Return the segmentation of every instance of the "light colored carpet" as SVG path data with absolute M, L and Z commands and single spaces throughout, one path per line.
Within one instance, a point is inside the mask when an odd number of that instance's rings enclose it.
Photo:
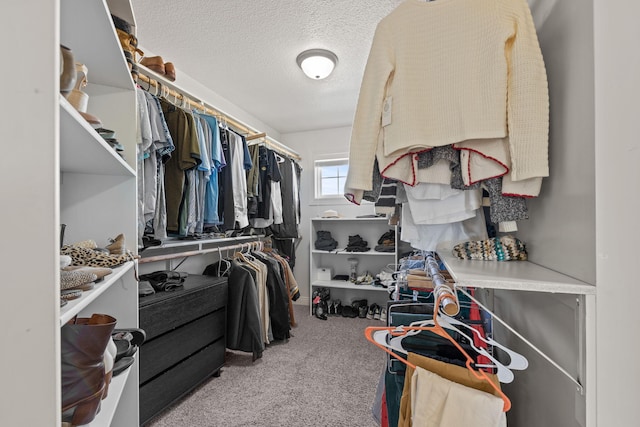
M 366 326 L 385 326 L 380 320 L 356 319 L 331 316 L 325 321 L 311 317 L 307 306 L 295 305 L 295 315 L 298 326 L 292 330 L 292 337 L 286 342 L 269 345 L 261 358 L 254 362 L 248 353 L 227 351 L 226 362 L 220 376 L 209 380 L 147 425 L 154 427 L 242 427 L 247 426 L 276 427 L 331 426 L 372 427 L 377 425 L 371 414 L 377 384 L 385 364 L 385 353 L 366 340 L 363 331 Z

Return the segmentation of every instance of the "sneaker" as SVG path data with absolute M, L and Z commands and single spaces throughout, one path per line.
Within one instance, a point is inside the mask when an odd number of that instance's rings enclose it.
M 333 315 L 337 314 L 335 312 L 334 302 L 332 299 L 328 304 L 328 315 Z
M 358 307 L 358 317 L 361 318 L 367 318 L 368 306 L 365 305 Z
M 372 319 L 374 318 L 374 314 L 377 306 L 378 305 L 374 303 L 369 306 L 368 311 L 366 317 L 368 319 Z
M 374 312 L 373 319 L 378 320 L 380 320 L 381 316 L 381 307 L 376 304 L 376 306 Z
M 380 312 L 380 315 L 379 320 L 385 322 L 387 321 L 387 309 L 384 307 L 383 307 Z
M 340 300 L 338 299 L 334 301 L 335 314 L 338 315 L 342 315 L 343 307 Z
M 325 302 L 321 300 L 319 304 L 317 305 L 315 313 L 316 318 L 323 320 L 327 320 L 327 310 L 328 312 L 326 300 Z

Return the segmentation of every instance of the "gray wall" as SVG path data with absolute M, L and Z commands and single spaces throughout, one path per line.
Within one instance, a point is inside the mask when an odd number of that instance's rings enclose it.
M 547 70 L 550 98 L 550 177 L 544 180 L 541 196 L 528 203 L 530 219 L 519 225 L 518 236 L 528 244 L 530 261 L 595 285 L 595 173 L 593 30 L 593 9 L 591 0 L 540 0 L 530 2 Z M 569 427 L 586 425 L 585 397 L 580 395 L 571 381 L 512 334 L 496 326 L 496 338 L 510 347 L 527 355 L 531 366 L 525 371 L 517 374 L 513 384 L 503 386 L 513 402 L 513 408 L 508 414 L 509 426 L 536 427 L 543 425 Z M 501 291 L 495 293 L 495 308 L 502 318 L 577 378 L 581 373 L 579 358 L 579 334 L 583 333 L 576 324 L 577 313 L 576 296 L 522 292 Z

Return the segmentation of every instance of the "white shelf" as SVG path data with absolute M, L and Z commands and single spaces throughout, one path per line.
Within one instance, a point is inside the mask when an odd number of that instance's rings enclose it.
M 118 406 L 129 376 L 132 371 L 133 364 L 117 376 L 112 377 L 109 387 L 107 399 L 102 400 L 99 412 L 91 423 L 83 425 L 86 426 L 111 426 L 114 417 L 117 411 Z M 137 358 L 138 353 L 137 350 L 133 357 Z M 133 363 L 138 363 L 137 361 Z
M 130 73 L 107 6 L 103 0 L 61 0 L 60 5 L 60 43 L 71 49 L 74 55 L 74 60 L 87 66 L 89 83 L 94 83 L 129 90 L 134 90 L 134 84 Z
M 373 291 L 381 291 L 388 292 L 388 288 L 384 288 L 379 286 L 367 285 L 359 285 L 352 283 L 348 281 L 336 280 L 324 281 L 320 280 L 316 280 L 311 283 L 312 287 L 325 287 L 332 288 L 347 289 Z
M 501 262 L 491 261 L 461 260 L 452 255 L 449 250 L 441 250 L 438 254 L 457 285 L 465 287 L 527 291 L 572 294 L 582 294 L 586 295 L 595 294 L 596 290 L 595 286 L 527 261 L 505 261 Z
M 314 218 L 311 218 L 312 221 L 380 221 L 389 222 L 388 218 L 384 217 L 376 217 L 360 218 L 354 217 L 342 218 L 329 218 L 318 217 Z
M 60 168 L 62 172 L 71 172 L 104 175 L 135 176 L 136 172 L 125 162 L 75 109 L 64 97 L 60 95 Z
M 344 255 L 355 255 L 376 256 L 380 256 L 395 257 L 395 252 L 379 252 L 372 249 L 368 251 L 364 252 L 349 252 L 344 249 L 337 249 L 332 251 L 328 251 L 313 249 L 312 253 L 317 254 L 321 254 Z
M 130 261 L 121 266 L 112 269 L 113 273 L 105 277 L 103 282 L 96 283 L 93 289 L 88 291 L 84 291 L 81 297 L 70 301 L 66 305 L 60 309 L 60 326 L 64 325 L 81 311 L 88 306 L 110 288 L 115 283 L 128 271 L 134 266 L 134 263 Z
M 161 245 L 148 247 L 144 251 L 142 257 L 155 250 L 187 247 L 192 246 L 198 246 L 199 249 L 203 249 L 202 246 L 207 245 L 214 245 L 222 243 L 231 242 L 238 243 L 244 241 L 252 241 L 264 237 L 264 235 L 256 235 L 252 236 L 244 236 L 219 238 L 190 240 L 184 239 L 166 239 Z

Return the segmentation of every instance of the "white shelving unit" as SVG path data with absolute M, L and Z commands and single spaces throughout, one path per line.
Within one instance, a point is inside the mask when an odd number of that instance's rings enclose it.
M 323 280 L 317 276 L 319 269 L 328 268 L 332 269 L 332 277 L 337 274 L 349 276 L 350 268 L 349 258 L 354 258 L 358 260 L 358 276 L 369 272 L 373 277 L 388 265 L 396 263 L 396 252 L 378 252 L 374 250 L 378 240 L 384 233 L 390 230 L 395 233 L 394 227 L 388 225 L 388 219 L 377 217 L 373 218 L 311 218 L 310 237 L 311 250 L 310 257 L 310 291 L 308 295 L 312 296 L 314 288 L 321 287 L 331 288 L 331 299 L 340 299 L 343 304 L 349 303 L 354 299 L 366 298 L 369 303 L 375 302 L 382 305 L 388 298 L 388 290 L 382 287 L 370 285 L 358 285 L 348 281 L 336 280 Z M 338 247 L 332 251 L 315 250 L 316 232 L 321 230 L 329 231 L 334 239 L 338 242 Z M 371 249 L 366 252 L 348 252 L 344 249 L 348 243 L 349 236 L 359 234 L 368 244 Z
M 88 112 L 98 117 L 104 127 L 115 131 L 117 140 L 125 147 L 124 158 L 118 155 L 82 117 L 64 97 L 59 96 L 60 183 L 59 188 L 59 219 L 66 226 L 64 244 L 89 239 L 95 240 L 99 246 L 105 246 L 110 238 L 124 232 L 127 249 L 137 254 L 136 236 L 137 232 L 136 207 L 136 127 L 137 113 L 135 88 L 112 22 L 109 8 L 105 0 L 60 0 L 60 43 L 71 49 L 76 62 L 87 66 L 89 85 L 83 90 L 89 95 Z M 138 327 L 138 295 L 133 262 L 126 262 L 89 291 L 60 309 L 59 326 L 63 325 L 75 316 L 89 317 L 94 313 L 108 314 L 117 319 L 116 328 Z M 130 368 L 112 380 L 107 398 L 102 402 L 100 411 L 89 426 L 138 426 L 138 364 L 137 360 Z M 121 8 L 131 7 L 128 0 L 116 2 Z

